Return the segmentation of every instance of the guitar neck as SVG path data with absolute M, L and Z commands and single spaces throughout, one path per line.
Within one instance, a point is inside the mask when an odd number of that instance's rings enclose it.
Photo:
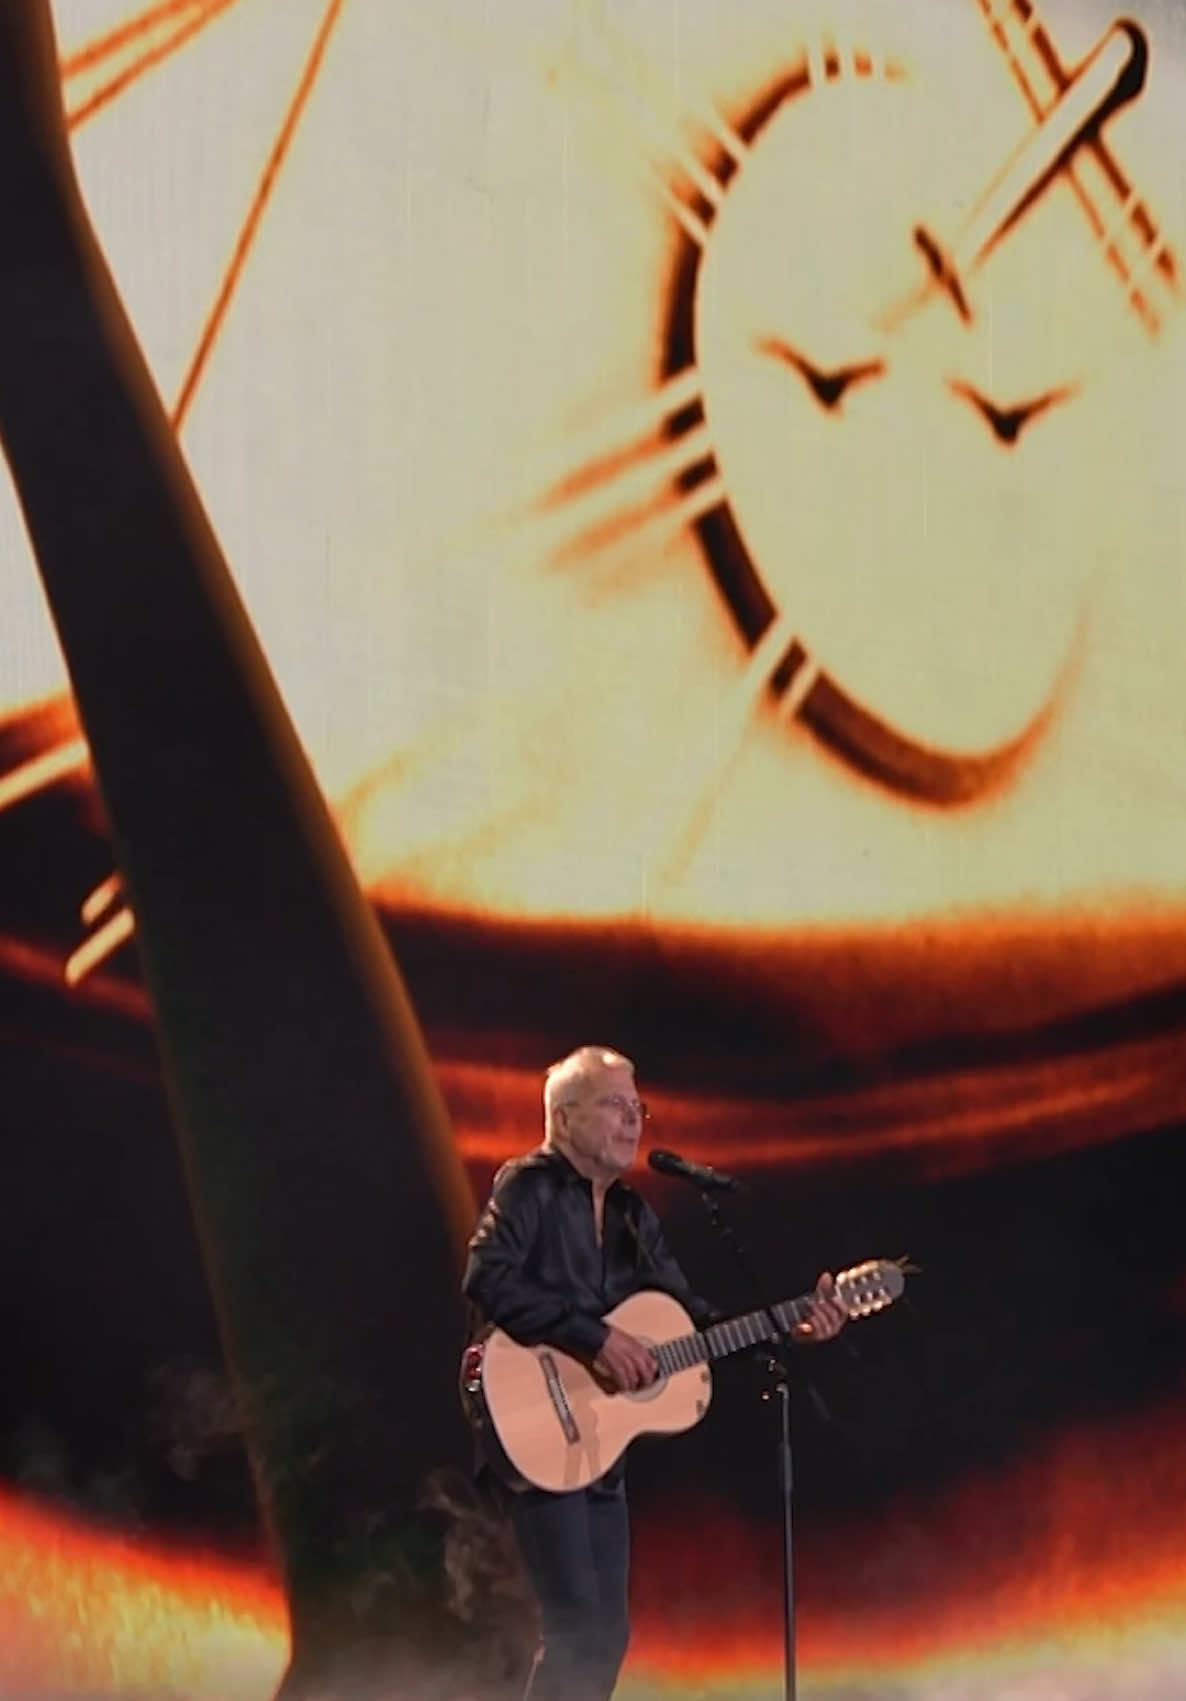
M 811 1296 L 801 1296 L 735 1318 L 666 1342 L 655 1349 L 660 1371 L 664 1375 L 723 1358 L 749 1347 L 776 1340 L 791 1332 L 795 1324 L 806 1320 L 810 1312 Z
M 1151 335 L 1160 333 L 1166 310 L 1181 304 L 1181 269 L 1165 234 L 1099 130 L 1095 132 L 1065 165 L 1064 172 L 1129 302 Z M 1072 82 L 1050 34 L 1031 0 L 976 0 L 992 34 L 1034 118 L 1039 120 Z

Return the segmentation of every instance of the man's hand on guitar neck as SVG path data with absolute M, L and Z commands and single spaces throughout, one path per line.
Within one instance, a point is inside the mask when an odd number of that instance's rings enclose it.
M 658 1366 L 653 1350 L 631 1334 L 610 1325 L 605 1341 L 590 1367 L 594 1377 L 607 1392 L 630 1392 L 650 1385 L 658 1376 Z
M 631 1392 L 649 1386 L 658 1376 L 658 1367 L 653 1350 L 636 1337 L 611 1325 L 605 1341 L 590 1367 L 593 1376 L 606 1392 Z M 848 1321 L 848 1314 L 836 1296 L 834 1276 L 825 1272 L 818 1280 L 810 1305 L 809 1315 L 794 1327 L 793 1336 L 802 1343 L 821 1343 L 836 1336 Z
M 795 1338 L 804 1342 L 821 1342 L 835 1336 L 848 1320 L 847 1312 L 835 1297 L 835 1282 L 831 1273 L 824 1273 L 819 1279 L 812 1299 L 808 1318 L 795 1325 L 793 1332 Z

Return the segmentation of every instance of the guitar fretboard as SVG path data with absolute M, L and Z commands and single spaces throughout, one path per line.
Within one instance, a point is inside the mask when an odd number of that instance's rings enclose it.
M 1130 303 L 1150 333 L 1156 336 L 1162 328 L 1164 309 L 1181 301 L 1181 274 L 1177 259 L 1161 227 L 1099 132 L 1087 140 L 1063 169 Z M 1072 81 L 1032 0 L 977 0 L 996 45 L 1000 48 L 1035 120 L 1041 118 Z
M 756 1345 L 774 1340 L 791 1331 L 796 1323 L 804 1321 L 809 1313 L 810 1299 L 804 1297 L 786 1301 L 722 1322 L 662 1344 L 655 1351 L 661 1375 L 665 1375 L 715 1360 Z

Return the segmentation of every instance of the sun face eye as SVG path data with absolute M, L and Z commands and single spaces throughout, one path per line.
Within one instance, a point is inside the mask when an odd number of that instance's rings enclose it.
M 1028 400 L 1004 408 L 963 380 L 950 379 L 947 385 L 954 395 L 971 403 L 983 416 L 996 439 L 1007 448 L 1016 447 L 1022 433 L 1028 426 L 1055 406 L 1070 400 L 1076 393 L 1076 386 L 1064 386 L 1052 389 Z
M 848 392 L 853 386 L 886 375 L 886 363 L 880 359 L 872 359 L 829 370 L 821 369 L 785 341 L 775 338 L 759 340 L 757 347 L 759 352 L 788 366 L 804 380 L 818 403 L 829 412 L 839 411 Z

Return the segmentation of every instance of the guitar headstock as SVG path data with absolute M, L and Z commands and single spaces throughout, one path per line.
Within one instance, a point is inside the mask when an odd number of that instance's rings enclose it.
M 903 1293 L 905 1284 L 905 1270 L 902 1264 L 889 1260 L 869 1260 L 840 1273 L 835 1280 L 836 1297 L 850 1318 L 868 1316 L 887 1307 Z

